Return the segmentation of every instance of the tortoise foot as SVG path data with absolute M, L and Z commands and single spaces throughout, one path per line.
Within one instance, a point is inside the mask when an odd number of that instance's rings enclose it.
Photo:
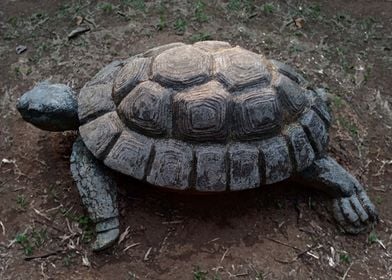
M 97 234 L 96 239 L 92 246 L 93 251 L 100 251 L 105 249 L 109 247 L 114 244 L 114 243 L 117 239 L 119 235 L 119 222 L 117 217 L 102 221 L 96 224 L 96 230 Z
M 95 241 L 92 245 L 92 250 L 95 251 L 100 251 L 108 248 L 114 244 L 114 243 L 117 239 L 119 235 L 119 229 L 117 228 L 118 229 L 113 229 L 103 232 L 97 233 L 97 236 Z
M 331 157 L 326 156 L 315 161 L 309 168 L 302 172 L 302 178 L 312 186 L 325 192 L 332 197 L 333 205 L 333 214 L 339 225 L 346 233 L 357 234 L 373 226 L 378 220 L 378 216 L 375 207 L 369 198 L 360 182 L 350 174 Z
M 365 192 L 361 191 L 362 192 L 356 193 L 349 197 L 345 197 L 337 198 L 333 199 L 333 213 L 335 218 L 344 232 L 352 234 L 357 234 L 370 228 L 372 228 L 378 219 L 378 215 L 373 204 Z

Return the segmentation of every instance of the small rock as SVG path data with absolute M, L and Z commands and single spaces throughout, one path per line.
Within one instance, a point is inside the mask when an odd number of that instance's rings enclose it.
M 78 36 L 83 33 L 88 32 L 86 31 L 90 31 L 90 27 L 86 26 L 81 26 L 71 31 L 68 35 L 68 39 L 71 39 Z
M 17 54 L 21 54 L 27 50 L 27 47 L 23 45 L 18 45 L 15 50 Z

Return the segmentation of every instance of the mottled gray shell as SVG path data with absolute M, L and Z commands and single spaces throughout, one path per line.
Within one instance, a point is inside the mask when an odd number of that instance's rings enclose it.
M 88 149 L 107 166 L 122 173 L 158 186 L 181 190 L 192 189 L 199 191 L 218 191 L 247 189 L 281 181 L 309 166 L 327 147 L 330 116 L 325 104 L 315 91 L 305 89 L 306 81 L 290 67 L 278 61 L 268 60 L 262 56 L 239 47 L 233 47 L 226 42 L 206 41 L 189 45 L 175 43 L 158 47 L 124 61 L 113 62 L 98 73 L 81 91 L 78 102 L 78 114 L 81 122 L 80 133 Z

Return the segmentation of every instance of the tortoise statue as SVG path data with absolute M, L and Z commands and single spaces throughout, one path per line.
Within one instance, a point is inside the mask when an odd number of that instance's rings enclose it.
M 71 158 L 71 171 L 84 204 L 96 226 L 97 237 L 92 250 L 101 250 L 110 246 L 119 237 L 119 215 L 116 199 L 116 184 L 109 171 L 111 169 L 156 186 L 182 191 L 209 192 L 237 191 L 255 188 L 295 178 L 330 195 L 334 217 L 345 232 L 356 234 L 372 226 L 377 220 L 377 212 L 361 184 L 333 159 L 326 154 L 329 138 L 328 131 L 331 121 L 326 92 L 322 89 L 311 89 L 303 77 L 287 65 L 225 42 L 217 41 L 206 41 L 193 44 L 173 43 L 154 48 L 125 60 L 112 62 L 96 74 L 81 90 L 77 98 L 70 87 L 60 84 L 41 83 L 20 98 L 17 107 L 23 119 L 42 129 L 52 131 L 79 130 L 79 136 L 73 146 Z

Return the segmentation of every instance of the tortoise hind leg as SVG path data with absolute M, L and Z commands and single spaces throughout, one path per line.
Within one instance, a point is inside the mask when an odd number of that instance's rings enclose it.
M 70 161 L 71 161 L 71 169 L 72 175 L 75 181 L 83 203 L 87 209 L 90 217 L 96 225 L 96 231 L 97 235 L 96 240 L 92 246 L 93 251 L 102 250 L 112 245 L 118 237 L 119 233 L 119 227 L 118 212 L 116 194 L 116 184 L 108 174 L 106 169 L 88 150 L 81 139 L 79 137 L 74 143 Z
M 317 160 L 308 168 L 301 173 L 303 179 L 317 188 L 332 196 L 333 200 L 333 205 L 332 209 L 335 218 L 345 232 L 353 234 L 357 234 L 371 226 L 378 220 L 378 214 L 373 204 L 370 200 L 361 184 L 339 164 L 335 160 L 327 156 Z

